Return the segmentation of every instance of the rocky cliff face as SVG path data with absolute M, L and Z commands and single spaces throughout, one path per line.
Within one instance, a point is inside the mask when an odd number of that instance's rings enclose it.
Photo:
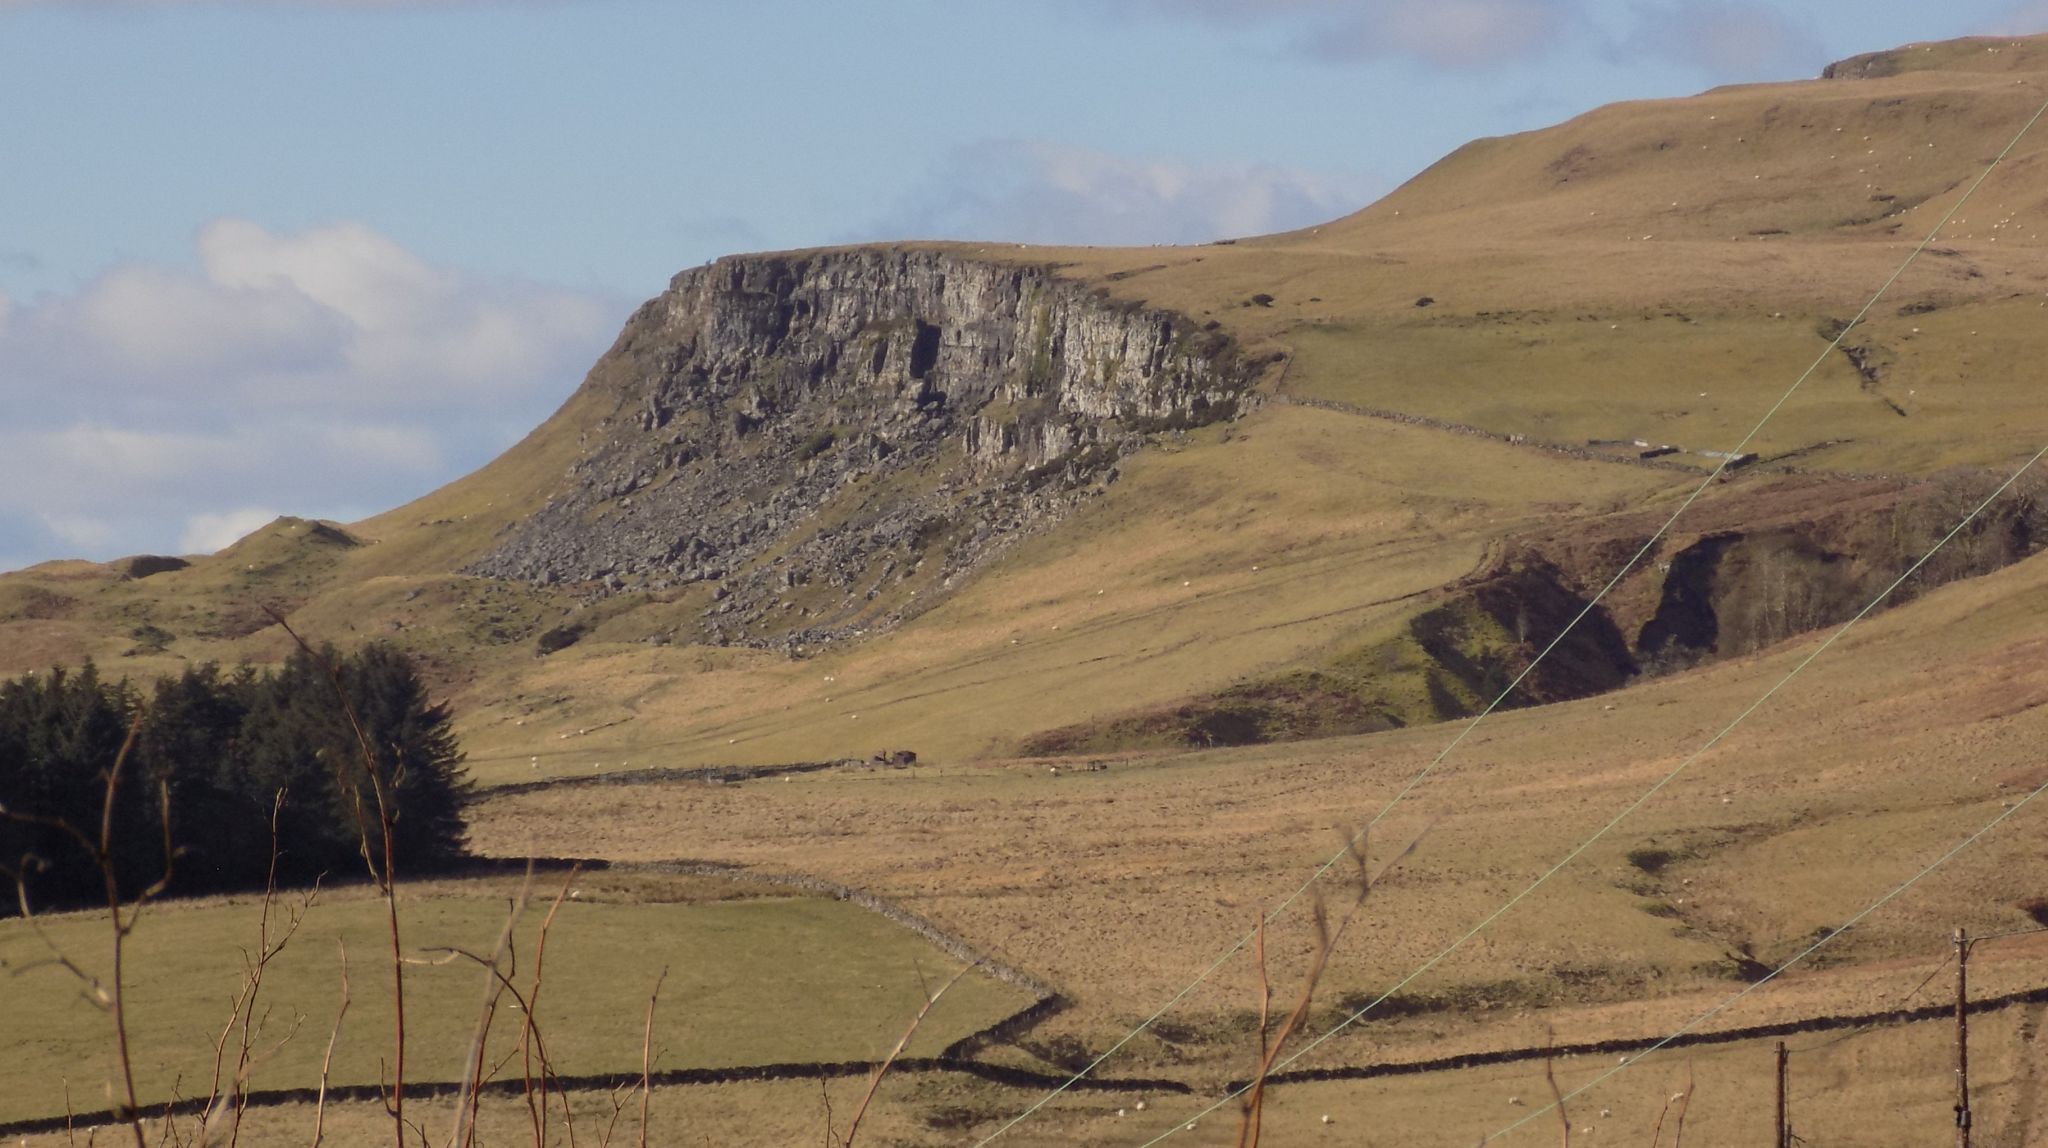
M 549 584 L 586 584 L 597 592 L 656 591 L 710 582 L 714 598 L 691 637 L 746 644 L 806 644 L 889 624 L 1023 534 L 1059 517 L 1116 474 L 1116 462 L 1154 434 L 1236 417 L 1252 400 L 1255 370 L 1225 337 L 1178 315 L 1110 300 L 1045 268 L 977 261 L 941 251 L 860 250 L 729 258 L 677 276 L 667 292 L 641 308 L 589 382 L 606 414 L 583 436 L 584 453 L 544 509 L 517 526 L 468 572 Z

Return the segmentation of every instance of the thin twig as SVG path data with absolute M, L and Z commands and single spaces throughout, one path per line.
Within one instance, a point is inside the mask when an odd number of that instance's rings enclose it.
M 1261 1055 L 1252 1084 L 1244 1095 L 1238 1141 L 1239 1148 L 1256 1148 L 1259 1142 L 1268 1077 L 1283 1052 L 1288 1040 L 1306 1024 L 1316 988 L 1334 950 L 1365 904 L 1373 888 L 1399 863 L 1415 851 L 1423 837 L 1419 835 L 1374 873 L 1368 862 L 1369 827 L 1355 832 L 1339 831 L 1345 843 L 1345 854 L 1353 862 L 1356 896 L 1333 929 L 1330 924 L 1327 906 L 1318 895 L 1312 909 L 1316 941 L 1300 995 L 1269 1042 L 1264 1021 L 1260 1026 Z M 1263 950 L 1263 929 L 1258 940 Z M 1262 983 L 1265 969 L 1261 961 Z
M 488 961 L 482 1001 L 463 1065 L 463 1078 L 456 1097 L 455 1126 L 449 1142 L 452 1148 L 469 1148 L 473 1144 L 488 1037 L 505 981 L 498 970 L 508 950 L 512 948 L 515 931 L 529 901 L 534 866 L 530 860 L 526 872 Z
M 599 1141 L 599 1148 L 609 1148 L 616 1127 L 626 1104 L 623 1098 L 626 1085 L 619 1085 L 609 1095 L 614 1110 Z M 567 1101 L 565 1096 L 565 1109 L 567 1106 Z
M 1338 936 L 1350 919 L 1349 912 L 1341 921 L 1336 933 L 1332 932 L 1326 905 L 1318 895 L 1312 906 L 1312 916 L 1315 932 L 1315 944 L 1299 997 L 1269 1042 L 1263 1025 L 1260 1032 L 1261 1056 L 1253 1084 L 1244 1101 L 1238 1141 L 1239 1148 L 1256 1148 L 1260 1140 L 1264 1100 L 1268 1076 L 1284 1045 L 1306 1021 L 1314 990 L 1324 971 Z
M 534 1148 L 546 1148 L 546 1134 L 548 1099 L 546 1074 L 540 1076 L 537 1105 L 531 1042 L 537 1032 L 538 1019 L 533 1010 L 537 1009 L 541 996 L 545 950 L 550 929 L 580 869 L 580 865 L 572 865 L 541 924 L 535 945 L 533 978 L 526 1003 L 519 1048 L 523 1071 L 523 1089 L 532 1122 Z M 564 1104 L 566 1110 L 568 1103 L 565 1095 Z
M 859 1128 L 884 1078 L 918 1031 L 925 1019 L 942 998 L 962 979 L 982 963 L 979 957 L 962 967 L 935 992 L 929 995 L 887 1056 L 873 1071 L 866 1091 L 851 1118 L 846 1135 L 839 1143 L 839 1148 L 852 1148 Z M 829 1111 L 828 1107 L 828 1136 L 829 1132 Z
M 352 796 L 362 856 L 385 902 L 393 973 L 394 999 L 394 1057 L 392 1085 L 388 1107 L 394 1123 L 397 1148 L 406 1148 L 403 1106 L 406 1040 L 406 1018 L 402 946 L 395 891 L 396 875 L 392 834 L 394 819 L 374 750 L 337 669 L 292 628 L 281 612 L 265 604 L 262 609 L 320 669 L 324 669 L 356 739 L 375 800 L 382 848 L 382 869 L 374 862 L 358 788 L 344 785 L 339 788 Z
M 312 1148 L 320 1148 L 323 1140 L 324 1112 L 334 1051 L 341 1033 L 343 1021 L 351 999 L 345 943 L 337 936 L 337 944 L 340 954 L 341 998 L 322 1064 L 314 1117 Z
M 652 1034 L 655 1012 L 661 987 L 668 970 L 664 965 L 650 994 L 646 1011 L 643 1033 L 643 1070 L 641 1082 L 640 1109 L 639 1148 L 646 1148 L 649 1125 L 649 1104 L 651 1089 Z
M 20 917 L 50 951 L 50 957 L 17 965 L 11 971 L 16 977 L 39 967 L 51 966 L 60 967 L 80 983 L 80 995 L 93 1007 L 103 1012 L 111 1012 L 111 994 L 99 978 L 74 962 L 45 930 L 31 902 L 27 889 L 27 867 L 20 870 L 7 870 L 15 884 Z M 30 857 L 28 861 L 37 862 L 41 859 Z
M 1683 1131 L 1687 1112 L 1695 1091 L 1694 1078 L 1692 1064 L 1688 1062 L 1686 1087 L 1679 1105 L 1676 1121 L 1673 1148 L 1682 1148 Z
M 255 1006 L 269 963 L 285 949 L 318 899 L 318 882 L 289 910 L 282 934 L 273 940 L 269 926 L 277 892 L 276 873 L 279 854 L 279 818 L 287 796 L 281 788 L 275 795 L 269 824 L 271 841 L 269 867 L 259 915 L 259 941 L 254 957 L 244 950 L 244 977 L 232 1004 L 230 1015 L 215 1042 L 212 1078 L 197 1137 L 200 1147 L 209 1143 L 223 1120 L 232 1115 L 230 1146 L 238 1142 L 240 1126 L 247 1107 L 247 1085 L 260 1058 L 255 1053 L 255 1039 L 265 1025 L 255 1021 Z M 223 1091 L 224 1050 L 229 1037 L 239 1028 L 241 1033 L 236 1067 Z
M 200 1139 L 202 1144 L 208 1140 L 211 1128 L 225 1110 L 221 1105 L 223 1072 L 225 1063 L 225 1047 L 240 1019 L 251 992 L 250 980 L 245 973 L 245 978 L 232 1001 L 230 1015 L 215 1040 L 213 1065 L 207 1102 L 202 1109 Z
M 1653 1136 L 1650 1148 L 1657 1148 L 1661 1140 L 1661 1129 L 1676 1097 L 1666 1097 L 1653 1128 Z
M 166 1101 L 162 1110 L 160 1130 L 158 1137 L 159 1148 L 179 1148 L 182 1143 L 178 1136 L 175 1119 L 178 1100 L 174 1094 L 174 1099 Z M 177 1091 L 174 1086 L 173 1093 Z
M 124 944 L 144 900 L 167 884 L 172 857 L 167 851 L 164 878 L 138 896 L 133 912 L 125 922 L 122 915 L 123 901 L 113 857 L 114 813 L 120 778 L 140 732 L 146 711 L 138 709 L 115 761 L 106 776 L 99 842 L 95 854 L 104 882 L 112 930 L 111 1011 L 125 1101 L 119 1115 L 130 1127 L 136 1148 L 148 1148 L 137 1103 L 129 1038 L 127 1031 L 123 974 Z M 168 816 L 166 795 L 165 827 L 168 835 Z
M 268 962 L 289 941 L 289 931 L 274 951 L 270 945 L 269 924 L 276 893 L 276 873 L 279 850 L 279 821 L 285 800 L 285 791 L 281 789 L 275 794 L 269 825 L 271 846 L 264 893 L 259 914 L 259 941 L 256 959 L 246 973 L 248 985 L 240 1030 L 240 1043 L 235 1084 L 234 1121 L 229 1140 L 230 1148 L 238 1142 L 245 1102 L 245 1086 L 251 1065 L 251 1050 L 255 1035 L 250 1026 Z M 288 929 L 295 931 L 298 922 L 295 918 Z M 245 953 L 245 965 L 249 964 Z
M 496 980 L 502 992 L 512 997 L 519 1008 L 531 1015 L 531 1005 L 506 974 L 486 957 L 456 947 L 433 947 L 422 952 L 444 954 L 440 959 L 408 958 L 406 963 L 427 966 L 444 966 L 458 959 L 466 959 L 486 970 L 487 974 Z M 556 1076 L 553 1063 L 548 1056 L 539 1028 L 535 1026 L 532 1031 L 542 1073 Z
M 822 1076 L 819 1081 L 824 1119 L 824 1148 L 839 1148 L 834 1125 L 834 1116 L 830 1096 L 829 1088 Z
M 1271 984 L 1266 954 L 1265 937 L 1266 914 L 1261 913 L 1256 926 L 1254 954 L 1259 986 L 1259 1063 L 1264 1064 L 1269 1058 L 1268 1028 L 1270 1024 Z
M 1555 1034 L 1553 1029 L 1549 1034 L 1547 1042 L 1551 1050 L 1545 1055 L 1544 1065 L 1546 1081 L 1553 1097 L 1553 1109 L 1556 1113 L 1560 1124 L 1561 1148 L 1570 1148 L 1571 1127 L 1564 1096 L 1555 1076 Z

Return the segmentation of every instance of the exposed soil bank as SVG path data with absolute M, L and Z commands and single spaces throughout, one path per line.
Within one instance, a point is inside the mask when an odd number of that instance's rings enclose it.
M 1494 566 L 1422 600 L 1399 634 L 1347 649 L 1321 662 L 1177 702 L 1032 734 L 1018 745 L 1026 756 L 1099 753 L 1151 747 L 1238 745 L 1355 734 L 1471 716 L 1499 699 L 1503 709 L 1597 696 L 1637 679 L 1749 653 L 1847 620 L 1873 602 L 1888 610 L 1948 582 L 1990 573 L 2035 554 L 2048 534 L 2048 504 L 2038 484 L 2008 490 L 1923 562 L 1926 555 L 1996 490 L 1997 476 L 1958 472 L 1927 481 L 1782 475 L 1734 484 L 1691 507 L 1673 532 L 1651 542 L 1669 512 L 1619 514 L 1507 540 Z M 1633 561 L 1604 597 L 1593 599 Z

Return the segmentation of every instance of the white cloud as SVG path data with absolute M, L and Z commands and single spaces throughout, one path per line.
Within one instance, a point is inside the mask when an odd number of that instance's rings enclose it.
M 1335 62 L 1405 57 L 1448 69 L 1483 69 L 1508 63 L 1547 51 L 1579 17 L 1579 0 L 1121 0 L 1126 7 L 1165 17 L 1182 17 L 1235 26 L 1273 26 L 1285 31 L 1298 54 Z
M 1794 79 L 1816 75 L 1832 56 L 1807 20 L 1790 17 L 1767 5 L 1739 0 L 1687 0 L 1634 6 L 1635 28 L 1622 45 L 1625 51 L 1646 54 L 1692 67 L 1715 81 L 1728 82 Z
M 863 234 L 870 238 L 953 238 L 1059 244 L 1191 243 L 1278 231 L 1325 221 L 1362 207 L 1382 186 L 1367 178 L 1255 165 L 1199 166 L 1173 160 L 1128 158 L 1090 150 L 1032 141 L 987 141 L 953 150 L 912 194 Z
M 351 518 L 399 503 L 486 461 L 556 407 L 611 340 L 631 304 L 521 281 L 485 278 L 431 263 L 368 227 L 351 222 L 281 234 L 243 220 L 221 220 L 204 227 L 196 240 L 195 269 L 149 264 L 115 266 L 74 293 L 0 305 L 0 483 L 0 549 L 35 560 L 65 554 L 104 558 L 133 552 L 201 549 L 247 519 L 252 502 L 310 516 Z
M 177 549 L 182 554 L 211 554 L 225 548 L 280 516 L 279 512 L 266 508 L 241 508 L 219 513 L 198 513 L 188 519 Z
M 111 372 L 146 381 L 296 369 L 330 369 L 339 365 L 348 330 L 342 319 L 290 287 L 272 290 L 238 289 L 163 267 L 131 264 L 103 275 L 79 296 L 38 307 L 30 320 L 38 334 L 76 354 L 68 366 L 96 373 Z
M 355 407 L 371 403 L 426 409 L 532 397 L 540 389 L 555 393 L 563 376 L 578 376 L 617 325 L 621 303 L 525 282 L 482 278 L 429 264 L 366 226 L 344 223 L 283 235 L 242 220 L 221 220 L 204 227 L 197 240 L 198 271 L 148 264 L 119 265 L 72 295 L 19 308 L 0 352 L 0 394 L 57 380 L 114 398 L 141 392 L 263 405 Z
M 324 420 L 258 419 L 212 431 L 160 431 L 87 422 L 57 428 L 0 430 L 0 515 L 9 511 L 38 520 L 59 537 L 100 553 L 124 543 L 118 536 L 100 537 L 78 523 L 178 521 L 225 506 L 247 505 L 251 491 L 261 491 L 265 501 L 301 513 L 331 516 L 336 505 L 366 505 L 378 509 L 445 476 L 450 463 L 431 428 L 359 420 L 341 423 Z M 170 544 L 166 527 L 153 534 L 156 548 Z
M 141 552 L 177 553 L 218 549 L 220 538 L 248 525 L 253 499 L 261 498 L 267 521 L 279 512 L 347 520 L 387 508 L 454 476 L 452 461 L 431 428 L 352 421 L 260 419 L 211 431 L 161 431 L 88 422 L 53 429 L 0 429 L 0 548 L 36 561 L 59 556 L 106 558 Z
M 345 222 L 282 237 L 246 220 L 224 219 L 210 223 L 199 233 L 198 250 L 209 280 L 225 288 L 301 293 L 367 331 L 390 330 L 433 319 L 434 315 L 418 316 L 409 308 L 424 301 L 436 310 L 459 292 L 460 278 L 450 272 L 437 270 L 389 239 L 359 223 Z

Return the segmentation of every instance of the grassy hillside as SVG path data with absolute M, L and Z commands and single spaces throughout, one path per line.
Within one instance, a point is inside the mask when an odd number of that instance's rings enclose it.
M 1852 608 L 2048 434 L 2036 367 L 2048 350 L 2048 135 L 2029 135 L 1835 351 L 1831 342 L 2048 96 L 2048 37 L 1918 45 L 1842 63 L 1825 79 L 1610 106 L 1549 129 L 1469 144 L 1363 212 L 1298 232 L 1185 249 L 946 248 L 986 259 L 1046 263 L 1110 296 L 1192 315 L 1272 363 L 1258 409 L 1228 424 L 1159 433 L 1077 512 L 952 586 L 926 571 L 904 625 L 800 656 L 670 641 L 714 602 L 710 585 L 614 595 L 477 578 L 459 572 L 559 490 L 597 425 L 600 395 L 630 389 L 657 350 L 637 322 L 559 413 L 492 465 L 416 502 L 354 525 L 284 519 L 182 569 L 56 562 L 0 578 L 0 673 L 95 657 L 115 672 L 149 675 L 195 660 L 275 659 L 286 649 L 265 604 L 317 639 L 388 638 L 424 656 L 454 708 L 479 783 L 472 838 L 487 855 L 714 860 L 765 872 L 821 874 L 901 903 L 1057 986 L 1074 1007 L 985 1053 L 994 1062 L 1055 1074 L 1085 1063 L 1199 974 L 1333 851 L 1332 824 L 1356 825 L 1401 795 L 1377 848 L 1422 838 L 1332 966 L 1313 1019 L 1328 1026 L 1448 946 L 1653 786 L 1817 647 L 1819 607 Z M 1996 529 L 1961 540 L 1972 558 L 1861 627 L 1556 877 L 1311 1062 L 1331 1068 L 1668 1031 L 1822 936 L 2039 785 L 2048 711 L 2048 571 L 2033 513 L 2001 510 Z M 655 947 L 673 944 L 676 1064 L 871 1054 L 919 946 L 843 906 L 767 899 L 735 905 L 585 904 L 563 923 L 565 993 L 596 1019 L 565 1048 L 608 1068 L 626 1058 Z M 1950 928 L 2025 929 L 2045 912 L 2035 807 L 1712 1024 L 1742 1026 L 1894 1007 L 1942 964 Z M 1559 602 L 1517 616 L 1480 592 L 1542 563 L 1574 595 L 1605 582 L 1739 440 L 1810 366 L 1812 374 L 1748 449 L 1762 458 L 1717 482 L 1606 605 L 1618 639 L 1635 643 L 1675 598 L 1715 607 L 1724 647 L 1603 682 L 1600 695 L 1494 715 L 1408 793 L 1458 731 L 1436 719 L 1475 708 Z M 1476 1137 L 1518 1118 L 1545 1086 L 1528 1064 L 1366 1083 L 1289 1085 L 1274 1109 L 1275 1134 Z M 1945 1118 L 1947 1078 L 1934 1029 L 1920 1025 L 1802 1049 L 1800 1127 L 1903 1144 Z M 1573 1110 L 1574 1124 L 1640 1143 L 1688 1060 L 1702 1085 L 1692 1127 L 1709 1144 L 1752 1137 L 1769 1046 L 1748 1041 L 1629 1073 Z M 169 1087 L 216 1008 L 220 925 L 248 908 L 209 904 L 150 917 L 151 1088 Z M 1212 1086 L 1243 1075 L 1255 1037 L 1256 979 L 1231 963 L 1107 1069 Z M 815 1136 L 815 1089 L 765 1084 L 661 1092 L 676 1141 Z M 937 1077 L 892 1081 L 880 1136 L 952 1144 L 1034 1099 L 991 1084 Z M 1984 1021 L 1985 1119 L 2016 1143 L 2040 1138 L 2039 1007 Z M 769 780 L 491 788 L 653 767 L 816 762 L 913 748 L 914 769 L 838 768 Z M 24 1114 L 91 1049 L 54 991 L 27 1006 L 46 1037 L 16 1066 Z M 1020 1145 L 1127 1139 L 1142 1126 L 1122 1097 L 1072 1095 L 1014 1138 Z M 1989 949 L 1973 971 L 1984 994 L 2048 985 L 2048 947 L 2026 936 Z M 488 931 L 496 906 L 472 890 L 416 899 L 418 943 Z M 283 993 L 317 1019 L 330 996 L 325 948 L 306 945 Z M 1299 974 L 1310 935 L 1299 901 L 1271 937 L 1275 982 Z M 1220 716 L 1301 741 L 1192 750 Z M 1671 573 L 1713 538 L 1738 557 L 1689 583 Z M 740 945 L 802 955 L 813 981 L 735 958 Z M 360 901 L 322 908 L 326 934 L 365 929 Z M 293 1140 L 306 1113 L 277 1111 L 262 1135 Z M 979 987 L 976 1017 L 1015 1005 L 1005 988 Z M 1187 1142 L 1223 1142 L 1232 1122 L 1209 1120 Z M 336 1128 L 370 1128 L 377 1116 L 352 1107 Z M 1567 1086 L 1607 1065 L 1561 1064 Z M 2041 505 L 2034 481 L 2010 505 Z
M 704 587 L 591 602 L 567 591 L 468 578 L 455 572 L 551 494 L 596 414 L 596 396 L 630 386 L 652 349 L 635 321 L 580 394 L 507 455 L 467 479 L 334 536 L 289 519 L 187 569 L 128 580 L 114 567 L 56 563 L 0 579 L 0 671 L 92 657 L 141 675 L 199 659 L 272 659 L 284 648 L 256 604 L 285 607 L 305 631 L 340 641 L 384 636 L 434 659 L 487 780 L 523 757 L 557 770 L 832 756 L 900 742 L 951 757 L 1006 752 L 1026 736 L 1317 663 L 1336 644 L 1367 644 L 1415 595 L 1465 575 L 1500 537 L 1540 522 L 1651 504 L 1683 485 L 1683 474 L 1567 462 L 1488 442 L 1314 408 L 1270 409 L 1226 434 L 1197 434 L 1140 457 L 1089 511 L 962 589 L 922 587 L 945 602 L 902 632 L 808 664 L 740 651 L 653 648 L 641 642 L 693 620 L 713 599 Z M 1211 320 L 1251 349 L 1285 352 L 1277 394 L 1429 418 L 1544 443 L 1637 440 L 1686 448 L 1666 461 L 1700 470 L 1738 441 L 2003 146 L 2048 85 L 2048 48 L 2038 39 L 1918 46 L 1839 69 L 1840 79 L 1724 88 L 1694 98 L 1614 105 L 1553 128 L 1469 144 L 1360 214 L 1292 234 L 1187 249 L 953 249 L 994 259 L 1050 261 L 1106 291 Z M 1817 369 L 1751 448 L 1799 469 L 1917 475 L 2014 459 L 2041 436 L 2028 366 L 2038 356 L 2048 292 L 2041 171 L 2048 137 L 2028 138 L 1857 331 Z M 564 623 L 590 635 L 573 650 L 539 661 L 536 639 Z M 614 722 L 606 739 L 566 747 L 559 734 Z

